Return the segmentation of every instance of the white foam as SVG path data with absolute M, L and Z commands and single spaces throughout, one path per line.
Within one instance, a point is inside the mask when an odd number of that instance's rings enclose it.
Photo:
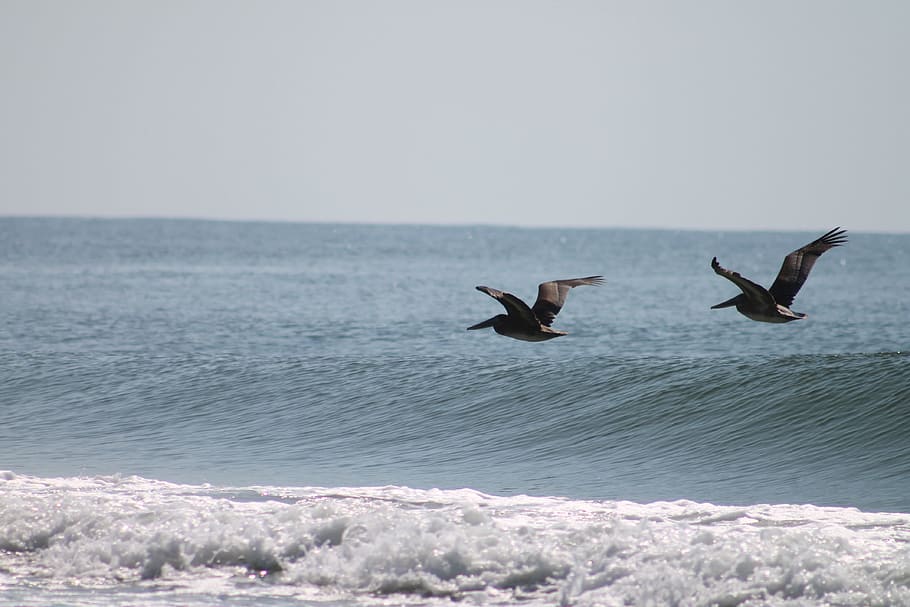
M 684 501 L 647 504 L 571 500 L 553 497 L 496 497 L 469 490 L 421 490 L 399 487 L 317 488 L 222 488 L 173 484 L 134 477 L 44 479 L 0 471 L 0 572 L 0 590 L 46 592 L 62 587 L 120 590 L 131 588 L 191 594 L 201 599 L 232 595 L 369 603 L 404 596 L 468 598 L 472 603 L 497 603 L 518 598 L 533 604 L 596 605 L 788 605 L 817 604 L 860 605 L 910 605 L 910 515 L 867 513 L 852 509 L 788 505 L 727 507 Z

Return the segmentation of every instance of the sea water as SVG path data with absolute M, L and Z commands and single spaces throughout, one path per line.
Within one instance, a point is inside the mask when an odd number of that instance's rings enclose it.
M 738 291 L 710 269 L 710 259 L 770 286 L 785 254 L 828 231 L 763 233 L 292 224 L 190 221 L 0 218 L 0 414 L 0 605 L 364 605 L 371 604 L 710 605 L 910 605 L 910 235 L 849 233 L 850 242 L 823 254 L 792 307 L 809 318 L 781 326 L 752 322 L 731 309 L 709 310 Z M 553 326 L 570 334 L 545 343 L 527 343 L 464 328 L 504 311 L 474 285 L 489 285 L 533 302 L 539 281 L 602 274 L 607 284 L 573 289 Z

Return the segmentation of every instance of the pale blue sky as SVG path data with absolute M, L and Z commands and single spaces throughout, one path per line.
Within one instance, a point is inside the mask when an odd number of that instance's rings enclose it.
M 910 2 L 880 0 L 539 2 L 529 1 L 247 1 L 0 0 L 0 215 L 147 216 L 316 221 L 826 230 L 838 224 L 854 230 L 910 232 Z

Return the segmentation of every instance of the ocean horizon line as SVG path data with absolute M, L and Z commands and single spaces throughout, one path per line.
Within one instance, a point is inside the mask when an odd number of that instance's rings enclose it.
M 592 231 L 623 231 L 708 233 L 806 233 L 826 228 L 827 224 L 810 227 L 744 227 L 738 226 L 708 227 L 652 225 L 595 225 L 559 224 L 546 225 L 538 224 L 515 224 L 488 222 L 449 222 L 395 221 L 369 221 L 302 219 L 214 217 L 206 216 L 135 215 L 73 214 L 34 214 L 0 213 L 0 220 L 58 220 L 126 222 L 135 221 L 186 222 L 239 224 L 290 225 L 397 228 L 506 229 L 537 231 L 551 230 Z M 854 234 L 887 235 L 910 235 L 910 230 L 894 230 L 844 227 Z

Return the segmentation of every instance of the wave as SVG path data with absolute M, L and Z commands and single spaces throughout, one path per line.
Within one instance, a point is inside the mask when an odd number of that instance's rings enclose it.
M 147 356 L 125 353 L 95 356 L 36 353 L 2 358 L 9 400 L 18 404 L 7 417 L 6 465 L 32 474 L 125 473 L 189 482 L 232 484 L 350 485 L 397 484 L 419 487 L 469 487 L 495 494 L 521 493 L 646 502 L 681 499 L 729 504 L 790 503 L 859 507 L 866 510 L 910 512 L 910 496 L 903 490 L 910 475 L 908 354 L 884 354 L 741 357 L 677 357 L 591 356 L 503 359 L 493 355 L 451 358 L 438 355 L 367 357 L 248 357 L 236 354 Z
M 738 358 L 671 358 L 597 357 L 554 360 L 545 359 L 452 365 L 440 359 L 428 364 L 385 364 L 385 372 L 343 378 L 364 398 L 351 401 L 350 431 L 367 440 L 359 443 L 361 450 L 381 446 L 377 453 L 415 451 L 423 457 L 438 451 L 464 466 L 485 466 L 522 475 L 529 480 L 517 489 L 550 492 L 553 488 L 576 497 L 652 500 L 684 497 L 725 503 L 798 502 L 833 505 L 856 505 L 871 509 L 910 511 L 910 502 L 897 481 L 910 477 L 910 420 L 905 411 L 910 395 L 906 382 L 910 357 L 900 354 Z M 395 416 L 379 419 L 361 413 L 363 403 L 390 392 L 401 396 Z
M 864 513 L 859 510 L 798 505 L 719 506 L 687 501 L 640 503 L 522 496 L 500 497 L 469 490 L 419 490 L 402 487 L 303 488 L 181 485 L 134 477 L 39 478 L 7 472 L 0 474 L 0 595 L 0 604 L 14 604 L 17 598 L 66 591 L 86 602 L 86 590 L 123 592 L 211 602 L 215 596 L 293 602 L 315 600 L 367 605 L 380 597 L 419 597 L 420 602 L 446 604 L 453 599 L 485 604 L 519 601 L 534 605 L 712 604 L 735 605 L 875 604 L 910 605 L 910 521 L 907 514 Z

